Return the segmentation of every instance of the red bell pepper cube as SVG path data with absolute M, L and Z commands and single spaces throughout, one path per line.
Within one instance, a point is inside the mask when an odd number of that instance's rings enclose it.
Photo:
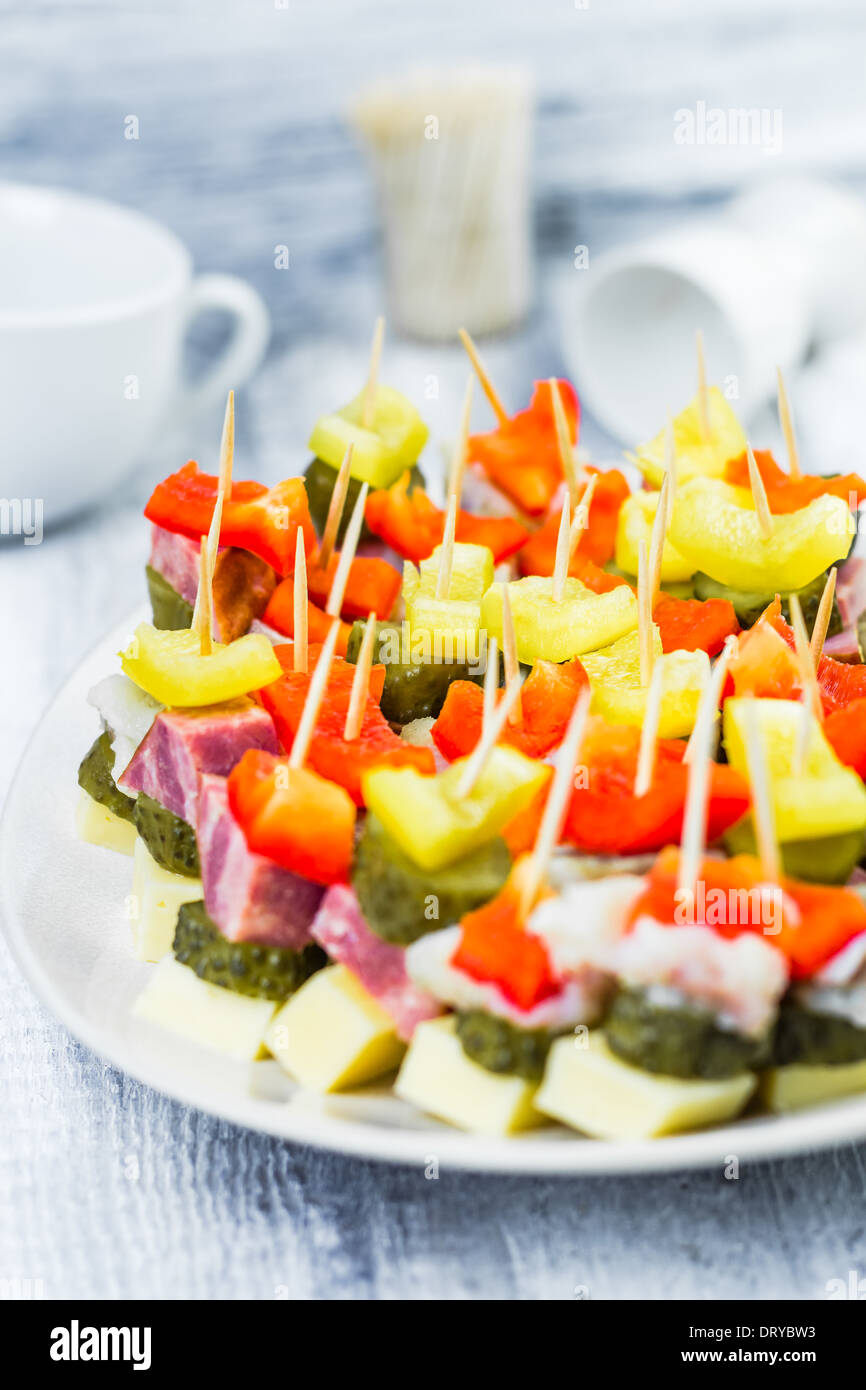
M 356 667 L 335 656 L 306 761 L 321 775 L 345 788 L 356 805 L 363 806 L 362 777 L 367 770 L 378 765 L 411 766 L 427 776 L 435 773 L 435 761 L 431 749 L 411 745 L 394 733 L 379 708 L 385 673 L 382 665 L 372 667 L 370 687 L 358 738 L 347 742 L 343 736 Z M 283 677 L 260 691 L 263 704 L 273 719 L 281 746 L 290 752 L 300 722 L 315 661 L 315 652 L 309 662 L 310 672 L 303 674 L 287 669 Z M 290 654 L 277 647 L 278 660 L 288 665 Z
M 389 488 L 377 489 L 369 494 L 365 509 L 367 527 L 400 556 L 417 564 L 431 555 L 443 538 L 446 514 L 434 504 L 424 490 L 416 486 L 410 494 L 408 471 Z M 492 552 L 496 565 L 518 551 L 528 537 L 528 530 L 512 517 L 497 518 L 476 516 L 461 509 L 456 517 L 455 538 L 458 542 L 487 546 Z
M 855 936 L 866 930 L 866 907 L 855 893 L 847 888 L 805 884 L 785 877 L 778 886 L 783 894 L 780 930 L 766 939 L 786 957 L 793 979 L 804 979 L 814 974 Z M 630 908 L 630 921 L 647 914 L 663 924 L 673 924 L 679 900 L 677 896 L 677 876 L 680 850 L 670 847 L 661 853 L 646 880 L 646 887 Z M 749 890 L 767 884 L 758 859 L 741 854 L 728 860 L 705 859 L 698 874 L 704 884 L 708 899 L 711 890 Z M 735 922 L 706 924 L 721 935 L 734 938 L 746 931 L 765 932 L 764 921 L 742 921 Z
M 308 768 L 291 769 L 288 760 L 260 750 L 247 750 L 228 778 L 229 805 L 250 849 L 299 875 L 322 885 L 348 881 L 354 843 L 356 807 L 344 789 Z
M 757 450 L 754 455 L 758 470 L 764 483 L 771 512 L 781 514 L 801 510 L 817 497 L 829 494 L 841 498 L 854 508 L 866 499 L 866 483 L 859 475 L 852 473 L 834 476 L 805 475 L 794 479 L 776 463 L 771 452 Z M 745 452 L 736 458 L 729 460 L 725 466 L 724 478 L 728 483 L 744 487 L 750 487 L 747 455 Z
M 519 896 L 511 878 L 497 897 L 462 919 L 462 934 L 451 963 L 475 980 L 497 986 L 507 1000 L 523 1011 L 528 1011 L 558 990 L 559 986 L 544 942 L 525 928 L 519 919 Z
M 312 553 L 316 539 L 310 516 L 304 482 L 299 478 L 289 478 L 269 488 L 257 482 L 239 481 L 233 484 L 231 497 L 224 503 L 220 535 L 221 544 L 246 550 L 260 557 L 280 575 L 290 575 L 294 569 L 296 534 L 299 527 L 303 530 L 308 553 Z M 157 485 L 145 508 L 145 517 L 164 529 L 198 539 L 209 531 L 218 490 L 218 477 L 201 472 L 194 460 Z
M 501 740 L 531 757 L 542 758 L 562 741 L 569 719 L 580 691 L 588 685 L 588 678 L 578 659 L 558 665 L 547 661 L 536 662 L 521 689 L 521 718 L 519 722 L 506 724 Z M 449 687 L 443 707 L 431 732 L 438 749 L 450 761 L 469 754 L 480 739 L 483 720 L 483 691 L 475 683 L 455 680 Z
M 543 516 L 548 510 L 563 479 L 549 381 L 536 381 L 530 406 L 493 431 L 469 437 L 468 461 L 479 465 L 490 481 L 523 512 L 530 517 Z M 569 382 L 560 379 L 559 388 L 572 442 L 576 441 L 579 424 L 579 405 L 575 391 Z
M 720 652 L 727 637 L 739 632 L 740 628 L 733 606 L 728 600 L 714 599 L 703 601 L 695 599 L 682 599 L 663 594 L 654 605 L 653 620 L 659 629 L 663 652 L 703 650 L 713 657 Z
M 288 637 L 294 637 L 294 578 L 288 577 L 277 585 L 262 616 L 262 622 Z M 308 642 L 322 644 L 325 640 L 334 620 L 308 598 L 307 610 Z M 341 621 L 336 651 L 339 656 L 345 655 L 351 629 L 349 625 Z

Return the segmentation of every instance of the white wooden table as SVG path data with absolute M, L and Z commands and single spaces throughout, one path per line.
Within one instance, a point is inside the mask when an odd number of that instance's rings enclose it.
M 532 7 L 472 6 L 448 0 L 424 7 L 342 0 L 213 4 L 156 0 L 121 15 L 111 3 L 6 7 L 0 125 L 4 175 L 62 183 L 130 202 L 168 220 L 191 245 L 201 269 L 232 270 L 252 278 L 268 300 L 276 323 L 273 356 L 261 379 L 239 399 L 239 470 L 271 479 L 304 462 L 303 440 L 316 411 L 351 393 L 378 300 L 373 208 L 361 165 L 340 123 L 340 106 L 360 76 L 462 51 L 474 57 L 523 58 L 536 66 L 540 92 L 536 171 L 539 244 L 547 271 L 556 272 L 577 241 L 601 248 L 681 211 L 689 200 L 719 196 L 761 155 L 730 150 L 717 163 L 679 160 L 669 138 L 672 110 L 696 100 L 785 108 L 786 156 L 864 183 L 861 92 L 864 12 L 858 3 L 735 0 L 704 7 L 591 2 L 587 11 L 561 0 Z M 54 1297 L 283 1298 L 822 1298 L 829 1280 L 866 1272 L 863 1147 L 744 1169 L 736 1182 L 714 1172 L 642 1179 L 514 1180 L 393 1168 L 333 1157 L 241 1131 L 166 1100 L 100 1063 L 45 1014 L 0 947 L 0 1282 L 0 1292 L 32 1287 Z M 139 510 L 155 477 L 180 461 L 157 449 L 100 512 L 49 535 L 40 548 L 0 543 L 0 793 L 41 708 L 88 647 L 142 598 L 146 534 Z M 493 347 L 491 358 L 516 401 L 528 380 L 560 367 L 551 317 L 542 310 L 518 339 Z M 447 438 L 465 370 L 457 353 L 402 345 L 386 358 L 387 376 L 411 390 L 430 369 L 443 373 L 442 399 L 431 423 Z M 293 269 L 281 278 L 271 263 L 274 243 L 290 244 Z M 121 121 L 130 112 L 141 117 L 141 142 L 124 142 Z M 216 426 L 191 442 L 203 459 L 216 450 Z

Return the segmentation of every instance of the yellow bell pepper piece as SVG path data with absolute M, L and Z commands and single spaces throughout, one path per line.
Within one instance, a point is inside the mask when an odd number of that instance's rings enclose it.
M 821 837 L 866 828 L 866 789 L 857 774 L 840 762 L 814 716 L 809 713 L 809 732 L 802 769 L 795 770 L 796 753 L 804 712 L 800 703 L 767 698 L 735 697 L 725 701 L 723 717 L 723 737 L 729 763 L 747 777 L 746 734 L 749 707 L 754 709 L 769 777 L 777 840 L 781 842 Z
M 447 598 L 437 600 L 436 595 L 441 547 L 437 547 L 431 556 L 421 562 L 420 571 L 410 561 L 404 562 L 403 593 L 407 621 L 413 636 L 417 633 L 426 634 L 434 648 L 440 649 L 444 655 L 438 659 L 475 659 L 478 655 L 482 596 L 493 581 L 494 566 L 492 552 L 486 547 L 463 543 L 455 543 Z
M 639 635 L 635 631 L 600 651 L 589 654 L 581 659 L 589 678 L 592 695 L 592 709 L 603 716 L 609 723 L 639 726 L 643 723 L 649 687 L 640 685 Z M 658 735 L 662 738 L 675 738 L 687 736 L 693 728 L 701 693 L 709 678 L 711 662 L 704 651 L 676 651 L 663 655 L 658 629 L 653 625 L 653 645 L 657 660 L 662 666 L 662 694 Z
M 464 602 L 448 599 L 440 600 L 418 592 L 413 599 L 406 602 L 406 615 L 413 647 L 417 638 L 430 647 L 432 661 L 472 661 L 478 659 L 481 616 L 480 604 L 476 602 Z
M 697 396 L 673 420 L 677 482 L 684 482 L 696 476 L 721 477 L 727 460 L 740 456 L 746 449 L 746 439 L 738 420 L 727 400 L 718 387 L 710 387 L 708 391 L 710 436 L 704 440 Z M 653 487 L 660 487 L 664 477 L 666 448 L 666 427 L 648 443 L 638 446 L 634 460 Z
M 831 495 L 819 496 L 802 509 L 773 517 L 773 530 L 769 539 L 763 539 L 750 492 L 715 479 L 697 478 L 678 489 L 673 508 L 669 537 L 674 546 L 690 563 L 720 583 L 739 590 L 786 594 L 804 587 L 847 554 L 856 526 L 845 500 Z
M 367 429 L 362 424 L 363 392 L 336 412 L 319 418 L 310 436 L 309 447 L 316 456 L 338 470 L 350 442 L 354 446 L 350 472 L 352 477 L 375 488 L 389 487 L 406 469 L 415 463 L 427 440 L 428 429 L 410 401 L 401 392 L 380 384 L 376 390 L 371 423 Z
M 550 767 L 507 746 L 496 745 L 469 795 L 460 794 L 459 786 L 467 759 L 459 759 L 437 776 L 424 775 L 410 767 L 393 768 L 385 766 L 369 770 L 362 778 L 363 796 L 369 811 L 376 815 L 400 847 L 419 867 L 433 871 L 462 857 L 496 836 L 513 817 L 526 808 L 550 776 Z
M 456 542 L 454 546 L 447 598 L 451 600 L 479 602 L 494 581 L 494 560 L 492 551 L 486 546 Z M 403 595 L 407 599 L 412 598 L 418 590 L 425 595 L 435 596 L 438 578 L 441 552 L 441 546 L 437 546 L 431 556 L 420 562 L 420 571 L 409 561 L 404 563 Z
M 652 529 L 660 493 L 655 491 L 643 490 L 630 495 L 623 504 L 619 513 L 616 540 L 615 561 L 618 568 L 626 574 L 636 576 L 638 572 L 638 560 L 641 540 L 645 543 L 649 552 Z M 662 583 L 678 583 L 690 579 L 696 567 L 677 551 L 668 538 L 664 540 L 660 576 Z
M 514 623 L 519 661 L 529 665 L 541 659 L 559 663 L 607 645 L 637 627 L 637 601 L 631 589 L 623 584 L 603 594 L 596 594 L 580 581 L 570 577 L 566 579 L 562 599 L 553 599 L 553 579 L 539 576 L 529 576 L 509 583 L 509 595 Z M 481 624 L 490 637 L 495 635 L 502 647 L 502 583 L 495 583 L 487 591 L 481 605 Z
M 214 643 L 212 655 L 201 656 L 199 635 L 190 630 L 158 630 L 148 623 L 141 623 L 137 628 L 130 646 L 120 654 L 123 672 L 137 685 L 166 706 L 184 707 L 205 706 L 225 702 L 258 689 L 280 678 L 282 671 L 269 640 L 262 634 L 248 634 L 227 645 Z

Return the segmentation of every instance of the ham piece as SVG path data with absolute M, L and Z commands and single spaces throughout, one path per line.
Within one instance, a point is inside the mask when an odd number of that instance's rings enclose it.
M 312 936 L 333 960 L 345 966 L 393 1019 L 400 1039 L 410 1040 L 417 1024 L 442 1014 L 442 1008 L 433 997 L 412 983 L 406 969 L 404 948 L 384 941 L 373 932 L 363 917 L 354 892 L 350 887 L 340 884 L 329 887 L 311 926 Z
M 214 637 L 219 641 L 230 642 L 249 631 L 251 622 L 261 616 L 277 583 L 276 574 L 264 561 L 249 552 L 236 548 L 219 547 L 213 578 Z M 153 525 L 149 565 L 161 574 L 182 598 L 194 606 L 198 584 L 200 546 L 197 541 Z
M 207 774 L 202 778 L 197 836 L 206 910 L 227 939 L 298 950 L 311 941 L 310 927 L 325 891 L 321 886 L 297 875 L 249 849 L 244 834 L 230 810 L 226 779 Z
M 251 699 L 242 698 L 219 705 L 192 709 L 167 709 L 158 714 L 118 782 L 126 792 L 143 792 L 191 825 L 196 827 L 200 777 L 204 772 L 226 777 L 247 749 L 253 748 L 275 753 L 279 751 L 274 726 L 269 714 Z

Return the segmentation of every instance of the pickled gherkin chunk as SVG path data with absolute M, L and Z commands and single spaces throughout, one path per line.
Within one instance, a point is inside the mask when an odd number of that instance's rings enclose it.
M 646 1071 L 689 1079 L 721 1080 L 769 1063 L 771 1038 L 768 1034 L 757 1039 L 720 1028 L 710 1011 L 686 1004 L 676 1007 L 656 1004 L 649 999 L 645 990 L 621 987 L 613 999 L 604 1023 L 605 1039 L 611 1051 L 625 1061 Z
M 698 571 L 693 577 L 694 596 L 699 600 L 722 599 L 730 601 L 740 624 L 744 629 L 751 628 L 775 598 L 775 593 L 748 591 L 731 588 Z M 805 587 L 797 591 L 807 630 L 812 630 L 828 575 L 824 571 Z M 827 636 L 833 636 L 843 631 L 843 625 L 838 606 L 834 598 Z M 790 623 L 790 594 L 780 594 L 782 614 L 786 622 Z
M 322 534 L 327 518 L 331 497 L 338 473 L 337 469 L 320 459 L 314 457 L 307 468 L 304 477 L 311 519 L 318 535 Z M 358 479 L 350 476 L 347 493 L 337 537 L 337 544 L 341 546 L 362 485 Z M 424 485 L 424 478 L 420 469 L 415 464 L 410 470 L 409 492 L 415 487 Z M 371 540 L 373 535 L 364 523 L 362 527 L 360 541 Z
M 246 996 L 284 1002 L 307 980 L 327 964 L 327 955 L 317 944 L 311 943 L 299 950 L 232 941 L 224 937 L 207 913 L 204 901 L 184 903 L 179 910 L 173 943 L 173 953 L 178 962 L 189 967 L 203 981 Z
M 160 866 L 172 872 L 192 877 L 200 877 L 201 872 L 195 832 L 192 826 L 175 815 L 154 799 L 141 792 L 134 804 L 133 819 L 137 829 L 152 857 Z
M 456 1013 L 456 1033 L 468 1058 L 491 1072 L 515 1075 L 531 1081 L 541 1080 L 550 1047 L 557 1034 L 545 1029 L 524 1029 L 505 1019 L 489 1014 L 480 1009 Z
M 161 573 L 149 565 L 145 569 L 154 627 L 165 630 L 178 630 L 191 628 L 193 613 L 193 606 L 179 594 Z
M 115 782 L 113 772 L 115 756 L 110 733 L 106 730 L 96 739 L 78 767 L 78 784 L 95 801 L 104 806 L 117 816 L 128 821 L 133 821 L 135 801 L 120 791 Z
M 844 885 L 864 854 L 864 829 L 858 829 L 825 836 L 814 836 L 780 842 L 779 847 L 784 875 L 800 881 L 832 885 Z M 724 834 L 724 846 L 731 855 L 757 853 L 757 843 L 751 814 L 747 814 Z
M 458 861 L 437 870 L 424 870 L 414 863 L 388 834 L 376 816 L 369 813 L 356 850 L 352 873 L 352 883 L 365 919 L 376 934 L 392 944 L 407 945 L 429 932 L 457 922 L 467 913 L 493 898 L 503 887 L 511 868 L 511 857 L 504 840 L 499 836 Z
M 866 1059 L 866 1031 L 841 1015 L 817 1011 L 795 997 L 787 997 L 781 1004 L 773 1042 L 773 1065 L 800 1064 L 822 1066 L 848 1065 Z
M 378 622 L 373 661 L 385 665 L 385 680 L 380 704 L 383 715 L 390 723 L 402 725 L 421 718 L 438 717 L 450 685 L 454 680 L 470 680 L 480 684 L 483 678 L 475 665 L 464 662 L 430 662 L 403 660 L 401 628 L 393 623 Z M 357 660 L 366 624 L 362 619 L 354 623 L 348 641 L 346 658 L 351 664 Z M 395 651 L 400 651 L 401 660 L 390 659 Z

